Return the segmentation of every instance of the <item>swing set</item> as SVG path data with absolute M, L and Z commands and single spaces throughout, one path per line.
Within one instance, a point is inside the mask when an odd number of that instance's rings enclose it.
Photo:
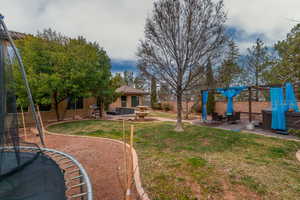
M 218 113 L 212 113 L 213 120 L 219 120 L 228 119 L 228 121 L 235 121 L 240 120 L 240 114 L 247 114 L 249 124 L 253 123 L 254 115 L 262 115 L 263 121 L 262 119 L 261 128 L 266 129 L 272 130 L 283 131 L 290 129 L 300 129 L 300 120 L 300 114 L 297 102 L 297 99 L 294 92 L 299 90 L 300 83 L 295 83 L 293 84 L 288 82 L 283 85 L 273 85 L 251 86 L 244 86 L 224 88 L 211 89 L 201 90 L 202 102 L 202 119 L 204 122 L 207 121 L 207 112 L 208 94 L 211 93 L 214 95 L 218 94 L 227 98 L 227 107 L 226 112 L 224 117 Z M 271 102 L 271 106 L 269 109 L 263 110 L 259 113 L 253 113 L 253 102 L 259 101 L 259 94 L 265 91 L 269 92 L 269 98 Z M 233 104 L 234 104 L 233 98 L 241 94 L 243 91 L 248 93 L 240 96 L 248 97 L 248 112 L 235 112 Z M 254 100 L 254 93 L 256 93 L 256 99 Z

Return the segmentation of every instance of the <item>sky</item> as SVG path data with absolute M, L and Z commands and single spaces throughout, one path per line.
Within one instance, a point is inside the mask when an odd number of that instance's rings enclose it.
M 145 21 L 146 17 L 151 15 L 153 0 L 0 0 L 0 12 L 5 16 L 5 20 L 10 30 L 34 34 L 39 30 L 46 28 L 51 28 L 68 36 L 74 37 L 81 35 L 92 41 L 97 41 L 107 52 L 111 58 L 114 72 L 121 71 L 125 69 L 135 70 L 135 54 L 139 40 L 143 39 Z M 257 37 L 261 37 L 268 46 L 272 46 L 276 41 L 284 39 L 286 35 L 295 24 L 300 23 L 300 0 L 224 0 L 226 10 L 228 18 L 226 24 L 230 33 L 231 33 L 237 42 L 241 53 L 245 52 L 247 48 L 251 47 Z

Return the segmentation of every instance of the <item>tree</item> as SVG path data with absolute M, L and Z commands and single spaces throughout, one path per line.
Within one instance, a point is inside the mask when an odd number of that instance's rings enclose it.
M 125 84 L 124 81 L 124 80 L 120 73 L 116 73 L 111 80 L 111 83 L 112 87 L 118 88 Z
M 155 77 L 152 77 L 151 80 L 151 107 L 154 108 L 155 108 L 155 107 L 157 103 L 157 83 Z
M 228 45 L 226 50 L 226 54 L 227 54 L 224 60 L 221 65 L 221 66 L 218 70 L 218 80 L 220 87 L 226 87 L 224 88 L 230 87 L 230 85 L 234 83 L 238 78 L 242 71 L 239 65 L 238 64 L 239 54 L 239 50 L 237 46 L 233 40 L 229 41 L 228 40 Z
M 58 107 L 60 103 L 70 97 L 74 97 L 87 96 L 90 91 L 92 77 L 93 77 L 98 68 L 99 59 L 96 48 L 91 44 L 86 41 L 82 36 L 75 39 L 69 38 L 58 33 L 50 29 L 47 29 L 42 32 L 38 33 L 37 37 L 29 36 L 21 40 L 16 41 L 17 46 L 21 52 L 29 79 L 29 83 L 31 87 L 35 103 L 42 104 L 50 104 L 53 98 L 57 119 L 59 121 L 63 117 L 59 111 Z M 18 98 L 22 101 L 24 90 L 20 84 L 17 88 L 17 92 Z M 16 78 L 20 80 L 20 75 L 16 74 Z
M 97 49 L 97 53 L 99 60 L 97 67 L 97 70 L 93 73 L 91 85 L 92 97 L 93 95 L 96 99 L 99 110 L 99 117 L 102 118 L 104 110 L 108 108 L 108 105 L 116 100 L 119 95 L 115 92 L 117 88 L 121 86 L 123 81 L 121 76 L 117 74 L 115 77 L 112 77 L 110 59 L 106 53 L 103 48 L 100 47 L 98 43 L 93 43 L 93 46 Z
M 292 28 L 292 29 L 290 33 L 288 33 L 286 39 L 281 41 L 277 42 L 274 47 L 278 56 L 277 60 L 272 64 L 274 64 L 272 68 L 268 74 L 267 72 L 268 81 L 271 83 L 283 83 L 287 81 L 296 82 L 300 81 L 300 48 L 299 50 L 300 42 L 300 24 L 299 24 Z
M 206 84 L 208 89 L 211 89 L 208 94 L 207 111 L 208 114 L 212 114 L 214 112 L 215 108 L 215 97 L 214 90 L 216 86 L 216 80 L 215 82 L 214 72 L 212 66 L 212 62 L 211 64 L 210 59 L 207 64 L 206 71 Z
M 131 71 L 129 71 L 125 70 L 124 73 L 124 81 L 127 86 L 134 87 L 134 73 Z
M 250 48 L 247 49 L 248 53 L 245 58 L 245 72 L 244 70 L 245 76 L 245 80 L 249 86 L 251 84 L 256 86 L 256 87 L 260 85 L 265 84 L 266 80 L 264 75 L 265 73 L 269 68 L 270 61 L 270 57 L 268 49 L 260 39 L 257 39 L 255 45 L 254 45 Z M 259 99 L 259 90 L 256 90 L 256 101 L 260 100 Z
M 145 32 L 145 39 L 140 42 L 137 55 L 139 64 L 141 70 L 150 75 L 155 77 L 157 81 L 167 83 L 176 95 L 177 101 L 177 118 L 176 131 L 183 131 L 182 122 L 182 101 L 183 93 L 199 86 L 200 74 L 207 62 L 208 58 L 214 59 L 218 52 L 223 46 L 225 39 L 224 29 L 224 24 L 226 20 L 226 16 L 223 7 L 223 1 L 216 2 L 211 0 L 160 0 L 154 2 L 153 16 L 146 19 Z
M 147 80 L 145 79 L 146 78 L 141 75 L 143 74 L 138 74 L 140 75 L 136 75 L 134 78 L 134 82 L 133 80 L 134 85 L 134 89 L 135 88 L 143 90 L 145 89 Z
M 158 97 L 159 101 L 170 101 L 172 94 L 172 93 L 168 84 L 164 83 L 160 83 L 158 94 Z

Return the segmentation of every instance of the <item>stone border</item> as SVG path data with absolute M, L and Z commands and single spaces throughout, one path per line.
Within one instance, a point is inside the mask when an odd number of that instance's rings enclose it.
M 141 199 L 142 200 L 150 200 L 150 199 L 145 191 L 142 186 L 141 181 L 138 162 L 138 157 L 135 149 L 133 147 L 132 151 L 133 163 L 133 169 L 135 169 L 134 174 L 134 178 L 135 184 L 137 191 L 138 194 Z M 77 121 L 84 121 L 82 120 L 67 120 L 69 121 L 65 121 L 57 122 L 46 125 L 45 130 L 45 134 L 61 136 L 75 137 L 88 138 L 103 140 L 105 140 L 122 145 L 124 145 L 124 142 L 118 140 L 100 137 L 86 136 L 70 135 L 55 133 L 51 132 L 47 130 L 49 126 L 54 125 L 60 124 Z M 126 143 L 127 148 L 130 149 L 130 145 Z M 46 144 L 46 139 L 45 142 Z
M 299 149 L 297 153 L 296 151 L 296 157 L 300 163 L 300 151 Z

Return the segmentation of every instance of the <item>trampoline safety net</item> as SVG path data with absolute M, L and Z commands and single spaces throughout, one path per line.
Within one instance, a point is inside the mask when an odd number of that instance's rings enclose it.
M 16 100 L 16 73 L 20 73 L 28 96 L 28 101 L 32 109 L 32 115 L 35 115 L 35 112 L 25 73 L 23 65 L 19 55 L 8 32 L 2 16 L 0 14 L 0 200 L 63 200 L 67 199 L 65 194 L 66 190 L 64 176 L 64 172 L 57 164 L 57 163 L 39 149 L 37 145 L 24 142 L 20 133 Z M 40 123 L 36 116 L 32 116 L 35 120 L 37 129 L 40 130 Z M 35 150 L 24 150 L 23 146 L 36 147 Z

